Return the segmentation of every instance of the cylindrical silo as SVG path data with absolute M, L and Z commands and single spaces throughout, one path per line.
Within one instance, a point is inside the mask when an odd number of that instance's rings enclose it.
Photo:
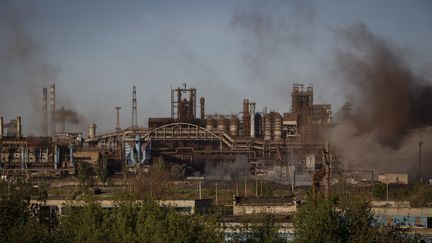
M 207 117 L 206 122 L 206 129 L 210 131 L 213 131 L 215 127 L 216 122 L 214 118 L 212 117 Z
M 265 114 L 264 117 L 264 140 L 271 140 L 271 114 Z
M 94 138 L 96 135 L 96 124 L 90 124 L 88 134 L 88 138 Z
M 273 129 L 273 139 L 276 140 L 280 140 L 282 135 L 282 117 L 279 113 L 275 112 L 276 113 L 273 113 L 274 124 Z
M 233 115 L 230 120 L 230 135 L 234 137 L 238 136 L 239 132 L 238 130 L 239 124 L 239 118 L 237 116 Z
M 217 120 L 217 130 L 220 132 L 224 132 L 228 130 L 228 119 L 224 116 L 219 116 Z

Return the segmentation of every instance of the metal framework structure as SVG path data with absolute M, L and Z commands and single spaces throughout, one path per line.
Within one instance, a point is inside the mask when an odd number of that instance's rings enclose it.
M 289 137 L 293 137 L 297 136 L 297 125 L 295 124 L 288 124 L 290 125 L 286 125 L 286 136 Z
M 194 120 L 196 117 L 196 106 L 197 108 L 196 101 L 196 88 L 191 87 L 187 89 L 187 85 L 185 83 L 183 84 L 184 88 L 180 88 L 180 87 L 173 89 L 171 85 L 171 118 L 181 120 L 185 118 L 186 117 L 182 117 L 186 114 L 181 114 L 182 108 L 183 110 L 185 104 L 182 103 L 184 102 L 182 99 L 182 94 L 189 94 L 188 107 L 191 110 L 187 111 L 192 113 L 188 115 L 191 116 Z
M 170 141 L 177 140 L 181 140 L 202 141 L 219 141 L 221 144 L 223 141 L 219 136 L 212 132 L 206 129 L 196 125 L 188 123 L 172 123 L 157 128 L 144 135 L 143 140 L 172 140 Z

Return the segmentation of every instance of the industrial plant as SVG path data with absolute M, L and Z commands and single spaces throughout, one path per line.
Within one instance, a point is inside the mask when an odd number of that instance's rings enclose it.
M 369 191 L 386 186 L 386 201 L 371 201 L 372 212 L 376 213 L 374 220 L 382 225 L 401 225 L 412 229 L 412 234 L 422 233 L 425 237 L 429 231 L 420 231 L 431 227 L 432 212 L 427 201 L 420 204 L 421 208 L 412 208 L 409 201 L 393 201 L 389 197 L 389 188 L 406 187 L 413 182 L 407 173 L 387 173 L 376 175 L 374 170 L 348 169 L 341 166 L 343 159 L 338 149 L 329 143 L 327 132 L 335 127 L 331 104 L 314 104 L 314 90 L 311 85 L 293 84 L 291 92 L 291 108 L 281 113 L 265 107 L 260 111 L 254 101 L 246 98 L 238 104 L 238 112 L 233 114 L 206 114 L 206 97 L 198 97 L 198 89 L 185 85 L 170 89 L 171 113 L 165 117 L 149 117 L 147 126 L 143 127 L 138 124 L 138 106 L 136 86 L 132 90 L 130 126 L 122 127 L 120 123 L 120 106 L 114 106 L 116 120 L 113 131 L 101 134 L 97 132 L 97 124 L 88 124 L 88 132 L 75 131 L 67 132 L 65 126 L 76 121 L 73 112 L 64 107 L 56 108 L 56 88 L 54 84 L 42 89 L 42 125 L 41 129 L 43 136 L 24 136 L 22 126 L 25 121 L 19 116 L 7 122 L 0 117 L 1 139 L 0 152 L 2 179 L 10 181 L 16 178 L 25 178 L 34 184 L 51 183 L 51 188 L 62 188 L 62 193 L 49 196 L 42 206 L 49 211 L 49 218 L 57 217 L 67 205 L 82 206 L 80 181 L 84 189 L 84 175 L 101 179 L 100 183 L 92 184 L 94 194 L 107 193 L 96 200 L 106 209 L 117 206 L 109 192 L 118 191 L 137 190 L 142 200 L 146 196 L 162 206 L 168 205 L 184 213 L 206 213 L 220 207 L 226 225 L 225 232 L 228 238 L 237 230 L 234 226 L 239 223 L 240 218 L 258 214 L 274 214 L 282 224 L 279 233 L 289 239 L 293 234 L 292 217 L 303 203 L 316 203 L 322 198 L 330 199 L 333 191 L 347 195 L 347 190 L 357 191 L 369 196 Z M 171 171 L 168 183 L 161 173 L 153 178 L 152 167 L 162 166 L 164 171 Z M 342 107 L 340 116 L 348 118 L 351 108 L 349 102 Z M 421 167 L 421 147 L 424 141 L 419 139 L 419 180 L 423 180 Z M 167 186 L 182 188 L 186 195 L 176 192 L 163 189 Z M 102 178 L 102 168 L 111 181 L 108 185 Z M 429 127 L 420 131 L 428 137 L 432 131 Z M 304 200 L 311 190 L 310 202 Z M 384 197 L 382 192 L 370 198 Z
M 291 94 L 292 106 L 283 114 L 266 108 L 261 111 L 256 110 L 256 103 L 248 99 L 243 99 L 243 103 L 238 105 L 240 111 L 235 114 L 206 114 L 205 97 L 198 98 L 197 89 L 186 85 L 171 89 L 171 116 L 149 118 L 147 127 L 138 126 L 136 90 L 134 85 L 132 95 L 132 109 L 131 126 L 120 128 L 120 107 L 115 107 L 117 120 L 114 131 L 102 134 L 97 134 L 97 124 L 88 124 L 88 133 L 64 131 L 67 120 L 64 107 L 56 108 L 56 88 L 53 83 L 49 88 L 42 88 L 42 137 L 25 136 L 22 132 L 22 120 L 20 116 L 7 123 L 1 117 L 1 155 L 2 167 L 6 174 L 26 173 L 31 176 L 51 175 L 62 176 L 75 175 L 78 163 L 86 163 L 95 168 L 102 157 L 107 159 L 111 174 L 126 174 L 139 168 L 150 165 L 154 159 L 161 158 L 172 164 L 187 164 L 187 175 L 206 175 L 205 166 L 222 167 L 242 161 L 246 161 L 246 168 L 240 176 L 253 176 L 268 178 L 274 176 L 276 167 L 286 175 L 289 167 L 299 171 L 314 171 L 319 168 L 323 160 L 323 152 L 326 148 L 327 143 L 322 135 L 323 131 L 331 125 L 332 113 L 330 104 L 314 104 L 314 96 L 313 87 L 294 83 Z

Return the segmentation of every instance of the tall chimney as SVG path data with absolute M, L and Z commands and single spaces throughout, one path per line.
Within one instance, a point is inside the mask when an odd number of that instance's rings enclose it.
M 42 126 L 43 136 L 48 136 L 48 92 L 46 87 L 44 87 L 43 90 L 43 117 Z
M 121 107 L 119 106 L 117 106 L 115 107 L 116 111 L 116 131 L 122 130 L 121 129 L 120 124 L 120 112 L 119 114 Z
M 247 137 L 251 136 L 250 135 L 250 122 L 249 105 L 249 101 L 248 99 L 244 99 L 243 102 L 243 119 L 242 117 L 243 123 L 242 136 Z
M 137 100 L 136 91 L 136 87 L 134 84 L 133 89 L 132 106 L 132 128 L 134 129 L 138 128 L 137 107 Z
M 256 103 L 252 102 L 250 104 L 250 136 L 251 138 L 255 138 L 255 109 Z
M 55 108 L 56 110 L 55 101 L 55 84 L 51 84 L 50 87 L 50 105 L 51 119 L 50 124 L 51 122 L 51 136 L 55 136 L 56 132 L 56 118 L 55 120 L 56 113 Z
M 202 126 L 206 125 L 205 124 L 205 99 L 206 98 L 202 97 L 200 99 L 200 117 Z
M 0 141 L 3 137 L 3 130 L 4 132 L 3 127 L 3 117 L 0 117 Z
M 21 116 L 18 116 L 16 120 L 16 132 L 17 130 L 16 136 L 17 138 L 21 138 L 22 136 L 22 123 Z

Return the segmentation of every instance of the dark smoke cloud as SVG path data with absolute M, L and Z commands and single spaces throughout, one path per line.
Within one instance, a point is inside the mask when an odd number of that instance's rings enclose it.
M 2 112 L 7 112 L 23 116 L 23 122 L 26 129 L 34 133 L 39 133 L 41 125 L 41 117 L 42 87 L 46 86 L 51 82 L 55 82 L 57 75 L 57 70 L 53 67 L 45 62 L 45 55 L 43 47 L 30 35 L 26 29 L 25 25 L 34 19 L 34 14 L 31 10 L 23 9 L 19 10 L 4 0 L 0 0 L 0 87 L 1 85 L 0 93 L 2 100 L 0 107 Z
M 35 39 L 26 28 L 31 22 L 35 20 L 35 12 L 29 8 L 17 7 L 4 0 L 0 0 L 0 87 L 0 94 L 2 101 L 0 104 L 0 111 L 3 113 L 10 113 L 23 116 L 23 124 L 28 133 L 35 135 L 41 135 L 42 109 L 42 88 L 47 87 L 52 83 L 58 83 L 58 69 L 49 64 L 46 60 L 46 55 L 44 47 L 39 43 Z M 82 118 L 78 119 L 79 116 L 76 111 L 70 110 L 66 110 L 64 115 L 67 123 L 78 124 Z M 65 93 L 57 99 L 57 104 L 64 104 L 70 106 L 74 106 Z
M 380 144 L 396 148 L 401 145 L 402 140 L 409 130 L 432 125 L 432 85 L 421 77 L 415 74 L 411 69 L 405 58 L 404 51 L 390 41 L 373 34 L 365 24 L 359 23 L 347 28 L 339 29 L 336 33 L 338 38 L 344 45 L 345 49 L 339 49 L 336 54 L 336 71 L 344 81 L 345 91 L 353 106 L 350 118 L 356 129 L 358 135 L 372 134 Z
M 33 39 L 33 38 L 27 31 L 25 27 L 25 22 L 33 20 L 31 14 L 25 14 L 32 11 L 19 11 L 6 1 L 0 0 L 0 83 L 4 88 L 6 84 L 9 87 L 13 86 L 23 90 L 37 102 L 33 103 L 35 106 L 40 104 L 42 87 L 56 80 L 57 74 L 57 70 L 53 67 L 45 62 L 44 51 L 43 47 Z M 7 89 L 3 89 L 2 95 L 7 95 Z
M 63 121 L 67 123 L 76 124 L 80 123 L 80 119 L 81 120 L 79 115 L 78 112 L 75 111 L 70 109 L 65 108 L 61 108 L 56 110 L 56 121 L 59 122 L 63 122 Z
M 432 85 L 411 67 L 407 57 L 407 51 L 398 47 L 391 41 L 372 33 L 365 24 L 358 23 L 346 28 L 341 28 L 335 31 L 338 47 L 335 53 L 335 64 L 333 72 L 340 81 L 340 94 L 345 95 L 352 104 L 352 108 L 348 115 L 341 115 L 345 111 L 340 111 L 336 118 L 336 124 L 331 130 L 328 138 L 333 145 L 334 151 L 343 161 L 341 168 L 359 170 L 372 170 L 376 173 L 408 173 L 411 181 L 419 178 L 419 145 L 420 137 L 423 142 L 422 153 L 422 173 L 425 178 L 432 176 L 432 168 L 430 162 L 432 158 L 432 127 L 424 128 L 432 125 Z

